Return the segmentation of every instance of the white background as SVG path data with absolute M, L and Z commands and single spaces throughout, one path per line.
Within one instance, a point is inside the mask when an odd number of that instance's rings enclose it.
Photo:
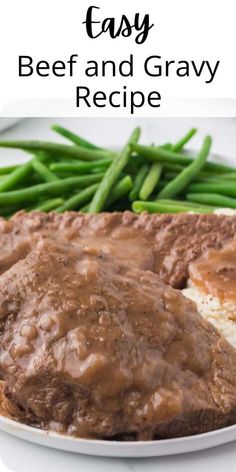
M 142 0 L 113 2 L 109 0 L 97 0 L 91 3 L 100 7 L 97 20 L 114 15 L 118 20 L 123 12 L 132 20 L 135 12 L 149 13 L 151 20 L 155 25 L 150 32 L 147 41 L 142 45 L 136 45 L 133 37 L 112 39 L 106 34 L 94 40 L 88 38 L 83 24 L 87 9 L 91 2 L 86 0 L 44 0 L 37 1 L 26 0 L 9 0 L 1 2 L 0 55 L 0 112 L 2 116 L 119 116 L 129 115 L 129 110 L 122 109 L 75 107 L 75 87 L 80 85 L 89 86 L 93 91 L 102 90 L 107 92 L 121 88 L 126 84 L 129 89 L 135 90 L 140 89 L 147 93 L 153 89 L 162 92 L 162 108 L 153 108 L 147 107 L 137 110 L 136 116 L 174 115 L 179 116 L 232 116 L 236 115 L 236 94 L 235 33 L 235 0 L 199 0 L 194 2 L 187 0 Z M 198 64 L 205 59 L 213 63 L 218 59 L 221 61 L 215 80 L 210 84 L 205 84 L 206 77 L 177 78 L 175 74 L 168 78 L 150 78 L 143 71 L 143 60 L 153 54 L 161 55 L 163 60 L 195 60 Z M 34 76 L 26 78 L 18 78 L 18 55 L 32 55 L 36 61 L 45 60 L 51 62 L 60 59 L 67 61 L 73 53 L 79 55 L 78 71 L 73 78 L 68 77 L 56 78 L 52 76 L 45 78 Z M 135 78 L 124 78 L 120 77 L 92 78 L 84 77 L 83 71 L 86 61 L 90 59 L 99 61 L 113 59 L 119 61 L 128 58 L 132 52 L 135 56 Z

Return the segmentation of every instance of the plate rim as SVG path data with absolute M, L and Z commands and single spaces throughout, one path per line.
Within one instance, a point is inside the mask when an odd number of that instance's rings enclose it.
M 139 448 L 144 445 L 148 446 L 152 446 L 156 444 L 161 445 L 168 445 L 186 442 L 190 443 L 201 439 L 212 437 L 216 437 L 232 431 L 236 430 L 236 423 L 232 425 L 214 430 L 189 436 L 183 436 L 175 438 L 161 439 L 145 441 L 124 441 L 110 440 L 83 438 L 58 433 L 54 431 L 43 430 L 43 429 L 34 427 L 6 417 L 7 416 L 0 415 L 0 430 L 2 422 L 7 426 L 15 428 L 22 431 L 47 437 L 49 436 L 53 438 L 61 440 L 65 440 L 69 442 L 81 442 L 85 444 L 92 443 L 99 445 L 106 445 L 121 446 L 125 448 L 135 446 Z

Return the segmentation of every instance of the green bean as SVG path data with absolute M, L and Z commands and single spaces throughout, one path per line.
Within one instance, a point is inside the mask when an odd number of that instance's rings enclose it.
M 136 154 L 131 154 L 133 155 L 130 155 L 128 162 L 125 168 L 124 167 L 124 172 L 128 174 L 132 174 L 135 178 L 136 175 L 139 171 L 141 166 L 146 165 L 147 167 L 150 165 L 149 162 L 144 163 L 144 162 L 143 158 L 142 158 Z
M 39 175 L 42 179 L 43 181 L 48 182 L 58 181 L 60 179 L 47 168 L 37 155 L 32 160 L 32 166 L 37 175 Z
M 76 176 L 78 176 L 82 174 L 64 173 L 59 173 L 61 172 L 57 173 L 55 171 L 55 175 L 59 178 L 59 180 L 67 179 L 65 178 L 70 178 Z M 83 174 L 82 175 L 86 175 L 87 174 Z M 101 168 L 100 171 L 101 173 Z
M 99 184 L 95 184 L 82 191 L 76 195 L 72 196 L 69 200 L 66 201 L 64 205 L 61 206 L 55 211 L 60 212 L 78 209 L 83 205 L 82 210 L 86 207 L 87 210 L 90 205 L 84 205 L 85 202 L 90 200 L 93 195 L 97 189 Z M 130 176 L 125 176 L 114 188 L 111 192 L 109 199 L 109 206 L 111 205 L 128 193 L 132 187 L 132 180 Z
M 136 144 L 132 144 L 131 147 L 132 150 L 142 157 L 155 162 L 160 162 L 165 164 L 168 163 L 173 164 L 188 165 L 192 163 L 194 159 L 190 157 L 160 148 L 155 148 L 147 146 Z M 222 172 L 232 173 L 233 171 L 235 174 L 235 168 L 227 166 L 213 162 L 206 162 L 205 167 L 204 165 L 204 170 L 209 170 L 221 173 Z
M 5 166 L 0 168 L 0 174 L 1 176 L 5 176 L 6 174 L 10 174 L 11 172 L 15 170 L 19 167 L 21 166 L 19 165 L 13 165 L 11 166 Z
M 211 137 L 206 137 L 202 147 L 196 158 L 181 152 L 183 148 L 197 131 L 193 128 L 175 144 L 166 143 L 161 146 L 140 146 L 137 142 L 141 131 L 137 128 L 121 152 L 113 152 L 92 143 L 59 125 L 54 125 L 52 129 L 70 141 L 71 145 L 40 141 L 0 141 L 0 147 L 22 149 L 34 156 L 26 164 L 9 166 L 0 170 L 0 213 L 8 216 L 19 209 L 60 212 L 77 209 L 82 212 L 97 213 L 101 211 L 124 210 L 131 207 L 126 195 L 133 203 L 133 210 L 137 212 L 145 211 L 171 213 L 187 211 L 209 213 L 218 207 L 236 208 L 236 168 L 214 162 L 206 162 L 211 146 Z M 182 200 L 174 197 L 183 194 Z M 37 183 L 43 180 L 46 183 Z
M 105 173 L 105 172 L 107 168 L 105 167 L 94 167 L 90 172 L 89 170 L 85 171 L 85 170 L 78 173 L 79 172 L 68 172 L 66 173 L 61 171 L 53 173 L 60 179 L 68 178 L 71 177 L 75 176 L 91 174 L 95 174 L 103 172 Z
M 2 180 L 6 178 L 7 174 L 3 174 L 1 175 L 0 173 L 0 180 Z
M 222 178 L 219 178 L 197 177 L 194 179 L 193 178 L 192 184 L 196 184 L 200 183 L 211 184 L 215 183 L 217 184 L 221 183 L 222 184 L 228 185 L 229 182 L 232 183 L 232 181 L 226 180 L 223 179 L 223 175 L 222 173 Z
M 109 196 L 109 200 L 107 200 L 107 204 L 105 205 L 105 209 L 106 209 L 128 194 L 132 188 L 133 184 L 131 177 L 127 175 L 120 180 L 111 191 L 110 195 Z
M 32 166 L 31 161 L 28 162 L 18 167 L 14 170 L 8 175 L 6 175 L 4 179 L 1 179 L 0 184 L 0 192 L 5 192 L 11 190 L 24 181 L 31 174 L 32 170 Z
M 213 175 L 212 173 L 210 174 L 206 172 L 200 172 L 199 174 L 199 178 L 200 178 L 202 182 L 204 178 L 205 182 L 206 180 L 210 182 L 211 181 L 215 182 L 215 181 L 219 182 L 220 180 L 227 181 L 236 181 L 236 173 L 229 173 L 215 174 Z
M 114 159 L 112 163 L 108 169 L 102 181 L 91 202 L 89 210 L 90 213 L 97 213 L 101 211 L 106 203 L 109 193 L 118 179 L 122 171 L 127 164 L 130 155 L 131 149 L 130 147 L 131 143 L 137 142 L 139 138 L 140 134 L 140 129 L 136 128 L 133 132 L 127 144 L 123 149 Z
M 29 151 L 33 153 L 37 152 L 42 151 L 59 156 L 65 157 L 67 156 L 72 158 L 77 159 L 88 161 L 95 161 L 99 159 L 103 159 L 105 157 L 116 157 L 118 154 L 111 151 L 92 150 L 77 146 L 71 146 L 52 142 L 36 141 L 0 141 L 0 147 L 9 148 L 20 149 L 25 151 Z
M 5 204 L 4 207 L 0 208 L 0 216 L 4 217 L 7 216 L 11 215 L 18 211 L 18 210 L 22 209 L 22 205 L 16 204 L 14 205 L 6 206 Z
M 155 190 L 158 191 L 159 191 L 166 187 L 166 185 L 170 182 L 168 181 L 163 179 L 159 181 Z M 156 194 L 156 200 L 158 196 Z M 153 198 L 155 199 L 154 196 Z
M 168 213 L 173 214 L 171 213 L 191 212 L 189 211 L 196 213 L 211 213 L 214 211 L 211 209 L 206 208 L 201 206 L 194 208 L 187 206 L 189 205 L 183 204 L 175 205 L 163 203 L 160 199 L 158 202 L 151 202 L 137 201 L 133 202 L 132 207 L 133 211 L 137 213 L 141 213 L 144 211 L 146 211 L 150 213 Z
M 66 157 L 64 156 L 63 158 L 62 156 L 56 157 L 55 155 L 51 155 L 53 156 L 53 160 L 50 165 L 55 163 L 70 164 L 84 163 L 84 161 L 77 159 L 75 160 L 74 158 Z
M 162 163 L 164 170 L 164 172 L 171 172 L 176 174 L 177 173 L 181 172 L 185 167 L 186 166 L 182 166 L 178 164 L 176 164 Z
M 93 169 L 91 169 L 90 173 L 93 174 L 95 174 L 103 172 L 105 173 L 107 169 L 110 166 L 102 166 L 98 167 L 94 166 Z M 70 175 L 75 175 L 74 173 Z M 80 173 L 83 175 L 83 172 Z M 87 173 L 89 173 L 88 171 Z
M 190 141 L 192 137 L 196 134 L 197 130 L 196 128 L 192 128 L 184 137 L 179 140 L 176 144 L 172 145 L 172 149 L 171 147 L 172 152 L 177 152 L 181 151 L 186 144 Z
M 79 208 L 91 200 L 99 185 L 100 184 L 94 184 L 74 195 L 67 200 L 60 206 L 56 209 L 56 212 L 61 212 L 78 209 Z
M 200 171 L 196 176 L 192 182 L 195 183 L 201 183 L 199 182 L 206 183 L 219 183 L 224 182 L 222 183 L 232 182 L 236 181 L 236 174 L 232 173 L 233 174 L 229 174 L 221 173 L 215 174 L 211 172 L 205 171 Z M 180 172 L 178 171 L 173 169 L 172 171 L 168 171 L 164 172 L 164 178 L 167 180 L 171 180 L 176 177 L 176 175 Z
M 170 143 L 166 143 L 160 146 L 159 147 L 163 149 L 170 150 L 172 149 L 172 144 Z
M 171 181 L 167 185 L 159 194 L 159 198 L 170 198 L 175 196 L 179 194 L 195 177 L 200 171 L 204 165 L 209 154 L 211 146 L 212 141 L 210 136 L 207 136 L 204 140 L 202 147 L 194 161 L 181 172 Z
M 92 150 L 105 150 L 104 148 L 100 147 L 97 146 L 81 137 L 67 129 L 59 125 L 55 124 L 51 126 L 51 129 L 62 136 L 69 140 L 78 146 L 79 146 Z
M 142 200 L 147 200 L 154 190 L 160 178 L 162 171 L 162 165 L 158 163 L 153 163 L 151 166 L 149 171 L 143 183 L 139 193 L 139 198 Z
M 234 197 L 236 197 L 236 187 L 235 183 L 226 181 L 224 182 L 222 181 L 218 183 L 217 182 L 207 183 L 194 183 L 190 184 L 187 188 L 187 193 L 210 193 L 224 195 Z
M 180 172 L 176 173 L 177 172 L 165 172 L 164 175 L 165 180 L 170 181 L 174 179 L 175 177 L 176 179 L 176 176 L 180 174 Z
M 138 172 L 135 178 L 134 182 L 133 187 L 129 195 L 130 202 L 131 201 L 133 201 L 137 199 L 139 195 L 140 190 L 147 174 L 149 169 L 149 166 L 147 165 L 143 165 Z
M 90 205 L 91 204 L 87 204 L 85 205 L 82 207 L 81 207 L 79 211 L 82 213 L 87 213 L 89 209 Z
M 207 181 L 211 181 L 215 182 L 215 181 L 219 182 L 221 180 L 225 181 L 228 180 L 232 181 L 236 180 L 236 173 L 215 173 L 211 171 L 204 171 L 206 170 L 199 172 L 199 173 L 195 179 L 202 182 Z M 177 174 L 185 168 L 182 166 L 167 164 L 165 164 L 164 167 L 165 177 L 172 178 Z
M 0 192 L 5 192 L 13 189 L 18 185 L 24 183 L 28 177 L 32 174 L 33 167 L 32 166 L 32 158 L 31 160 L 24 164 L 18 166 L 9 174 L 4 177 L 4 179 L 1 179 L 0 184 Z M 49 156 L 45 153 L 41 153 L 40 156 L 39 160 L 43 162 L 47 160 L 48 160 Z
M 34 201 L 39 199 L 48 195 L 61 195 L 72 190 L 80 188 L 84 188 L 95 183 L 99 182 L 103 177 L 105 173 L 100 174 L 77 176 L 54 182 L 40 184 L 30 187 L 18 190 L 2 193 L 0 193 L 0 205 L 9 205 L 17 203 L 28 202 Z
M 208 175 L 204 173 L 199 172 L 196 176 L 192 181 L 192 183 L 222 183 L 222 182 L 227 184 L 230 180 L 231 183 L 234 180 L 226 178 L 225 180 L 225 174 L 222 174 Z M 165 172 L 164 175 L 165 180 L 169 181 L 174 179 L 179 173 L 173 172 Z M 229 175 L 233 175 L 235 174 L 231 174 Z
M 210 204 L 214 205 L 218 207 L 227 208 L 236 208 L 236 199 L 220 195 L 221 194 L 207 193 L 190 193 L 186 195 L 186 199 L 191 202 Z
M 31 207 L 31 211 L 38 211 L 47 212 L 51 211 L 55 209 L 64 203 L 64 199 L 60 198 L 55 198 L 53 199 L 49 199 L 42 202 L 33 207 Z
M 157 202 L 160 202 L 169 205 L 176 206 L 182 205 L 189 206 L 190 211 L 191 209 L 192 208 L 199 208 L 199 203 L 192 202 L 184 200 L 163 199 L 162 199 L 157 200 Z M 206 208 L 213 211 L 215 209 L 218 207 L 210 204 L 207 204 L 200 202 L 201 203 L 201 207 Z
M 70 173 L 80 173 L 85 172 L 85 173 L 91 170 L 94 170 L 94 168 L 100 168 L 109 167 L 113 160 L 112 158 L 105 158 L 107 159 L 98 160 L 95 162 L 84 162 L 82 161 L 78 163 L 54 163 L 50 165 L 50 170 L 54 172 L 61 173 L 69 172 Z
M 220 179 L 214 180 L 204 179 L 198 180 L 196 179 L 188 186 L 186 191 L 194 185 L 213 185 L 220 185 L 222 189 L 225 185 L 227 188 L 229 184 L 230 186 L 230 188 L 236 185 L 231 181 Z M 203 190 L 203 193 L 207 193 L 209 192 L 208 191 L 203 189 L 199 192 L 194 190 L 193 194 L 194 193 L 201 193 Z M 218 192 L 214 191 L 213 186 L 211 191 L 210 189 L 209 193 L 217 193 L 221 193 L 221 191 Z

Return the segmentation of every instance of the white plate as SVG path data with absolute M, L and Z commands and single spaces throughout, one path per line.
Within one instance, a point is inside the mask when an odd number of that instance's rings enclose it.
M 6 130 L 11 128 L 15 126 L 15 125 L 21 121 L 22 121 L 22 118 L 0 118 L 0 131 Z
M 222 445 L 230 442 L 236 440 L 236 425 L 207 433 L 186 437 L 174 439 L 151 441 L 141 441 L 137 442 L 131 441 L 127 442 L 115 441 L 97 440 L 79 439 L 37 429 L 0 416 L 0 429 L 5 432 L 30 442 L 52 448 L 81 454 L 97 456 L 118 457 L 155 457 L 194 452 Z
M 94 456 L 115 457 L 141 457 L 152 457 L 169 456 L 177 454 L 188 453 L 199 451 L 229 443 L 236 440 L 236 425 L 207 433 L 198 435 L 174 439 L 154 441 L 124 442 L 114 441 L 78 439 L 75 438 L 57 434 L 30 427 L 4 417 L 0 416 L 0 430 L 14 436 L 36 444 L 59 450 Z M 211 159 L 217 162 L 222 162 L 222 158 L 216 154 L 212 154 Z M 10 153 L 17 156 L 14 161 L 18 162 L 18 151 L 11 150 Z M 235 161 L 227 159 L 224 161 L 229 165 L 235 165 Z M 10 165 L 4 153 L 3 164 Z M 25 160 L 25 156 L 22 155 L 21 163 Z

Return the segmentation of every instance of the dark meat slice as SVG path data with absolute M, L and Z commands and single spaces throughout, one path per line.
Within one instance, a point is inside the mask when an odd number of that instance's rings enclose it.
M 97 215 L 85 215 L 72 212 L 62 214 L 48 214 L 36 212 L 28 214 L 21 211 L 8 221 L 0 219 L 0 273 L 2 273 L 20 259 L 24 258 L 36 244 L 39 238 L 50 238 L 60 242 L 71 242 L 75 245 L 81 245 L 92 251 L 100 248 L 101 252 L 112 255 L 118 260 L 138 268 L 152 271 L 159 275 L 163 281 L 177 288 L 184 288 L 188 276 L 188 265 L 202 254 L 208 248 L 220 248 L 234 237 L 236 233 L 236 217 L 228 216 L 183 214 L 177 215 L 153 215 L 143 214 L 139 216 L 129 212 L 121 213 L 104 213 Z
M 24 259 L 17 263 L 0 277 L 0 371 L 5 384 L 4 391 L 14 417 L 32 425 L 81 437 L 106 438 L 122 438 L 131 437 L 139 439 L 164 438 L 200 433 L 234 423 L 236 418 L 236 352 L 197 312 L 194 304 L 178 291 L 164 285 L 156 274 L 118 264 L 116 259 L 98 250 L 85 249 L 44 240 Z
M 228 216 L 209 214 L 205 215 L 183 214 L 173 216 L 168 224 L 162 226 L 160 231 L 156 235 L 154 248 L 155 256 L 155 265 L 154 272 L 158 274 L 164 282 L 181 289 L 185 287 L 189 274 L 189 264 L 197 259 L 209 249 L 219 249 L 236 237 L 236 216 Z

